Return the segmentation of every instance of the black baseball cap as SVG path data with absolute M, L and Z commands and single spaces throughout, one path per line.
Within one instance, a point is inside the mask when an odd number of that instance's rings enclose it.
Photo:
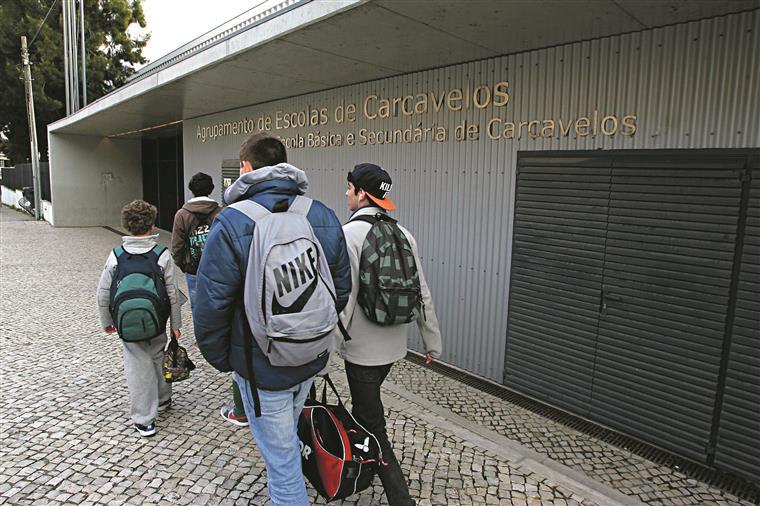
M 392 180 L 389 174 L 381 167 L 377 165 L 369 163 L 362 163 L 355 166 L 353 170 L 348 175 L 347 179 L 358 189 L 363 189 L 366 193 L 369 199 L 382 208 L 386 210 L 395 210 L 396 206 L 387 196 L 392 187 Z

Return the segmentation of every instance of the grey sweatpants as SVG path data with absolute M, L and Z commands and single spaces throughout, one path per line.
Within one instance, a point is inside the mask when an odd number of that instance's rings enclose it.
M 163 353 L 167 340 L 165 335 L 146 341 L 130 343 L 122 341 L 125 373 L 130 396 L 131 412 L 131 418 L 134 424 L 147 425 L 156 419 L 158 404 L 169 399 L 172 392 L 171 385 L 165 382 L 162 371 Z

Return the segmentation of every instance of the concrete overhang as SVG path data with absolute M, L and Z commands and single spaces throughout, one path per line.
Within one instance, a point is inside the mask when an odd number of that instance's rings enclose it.
M 366 81 L 463 62 L 722 15 L 760 7 L 760 0 L 482 0 L 458 1 L 409 0 L 299 0 L 284 11 L 246 30 L 240 31 L 174 62 L 147 73 L 73 114 L 48 126 L 50 132 L 82 135 L 139 137 L 147 129 L 222 111 Z

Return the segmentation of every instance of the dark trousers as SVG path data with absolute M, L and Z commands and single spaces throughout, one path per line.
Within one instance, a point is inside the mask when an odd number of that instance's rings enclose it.
M 377 366 L 362 366 L 345 361 L 345 367 L 353 405 L 352 412 L 355 419 L 376 437 L 380 445 L 386 465 L 379 464 L 378 472 L 390 505 L 399 506 L 415 505 L 415 501 L 411 499 L 406 481 L 392 448 L 387 435 L 384 408 L 382 403 L 380 387 L 390 370 L 392 364 Z

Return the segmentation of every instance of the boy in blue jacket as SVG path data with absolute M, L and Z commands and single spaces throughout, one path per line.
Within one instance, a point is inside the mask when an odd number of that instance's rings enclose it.
M 226 207 L 217 217 L 212 226 L 197 273 L 196 298 L 192 307 L 196 338 L 201 352 L 207 361 L 220 371 L 235 371 L 235 380 L 240 388 L 251 431 L 267 467 L 269 494 L 273 505 L 308 505 L 308 498 L 302 473 L 297 428 L 298 418 L 315 377 L 327 364 L 329 353 L 299 367 L 280 367 L 271 365 L 265 353 L 251 337 L 243 302 L 246 270 L 255 222 L 234 207 Z M 277 139 L 264 134 L 256 134 L 243 143 L 240 153 L 241 175 L 224 193 L 224 202 L 230 204 L 249 199 L 273 212 L 288 208 L 296 196 L 305 194 L 309 184 L 305 172 L 287 163 L 285 146 Z M 351 289 L 350 263 L 341 224 L 334 212 L 319 201 L 314 200 L 306 217 L 323 249 L 335 287 L 337 312 L 346 305 Z M 249 379 L 244 340 L 249 338 L 253 369 L 262 416 L 255 417 L 253 396 Z

